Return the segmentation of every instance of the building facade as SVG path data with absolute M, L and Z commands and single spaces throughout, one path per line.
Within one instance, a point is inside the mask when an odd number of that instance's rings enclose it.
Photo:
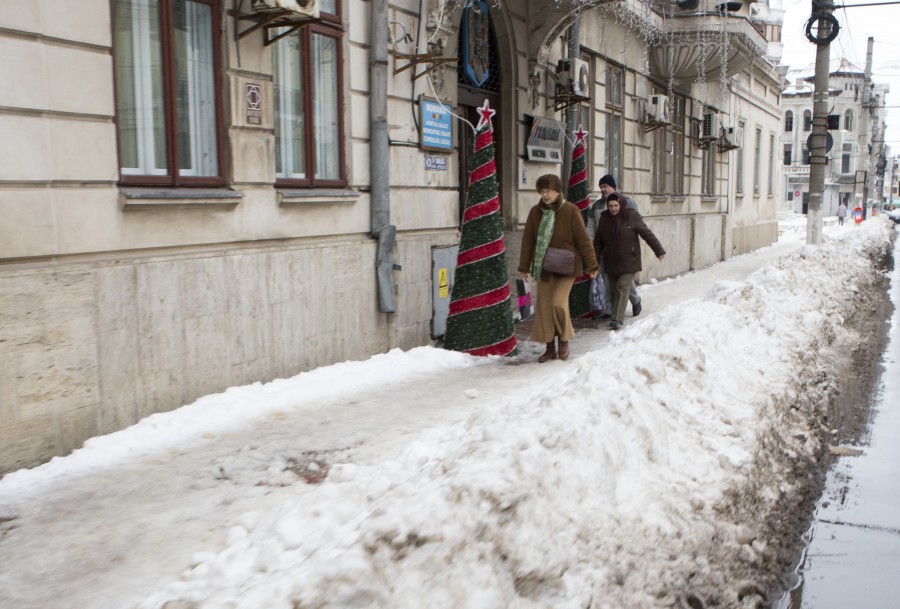
M 444 291 L 441 263 L 458 242 L 475 111 L 487 99 L 493 108 L 503 220 L 511 249 L 535 197 L 534 182 L 543 173 L 560 173 L 565 147 L 558 128 L 570 109 L 588 133 L 589 183 L 611 172 L 670 252 L 662 264 L 649 257 L 640 280 L 672 276 L 771 244 L 776 240 L 775 201 L 782 189 L 779 151 L 781 79 L 766 57 L 771 24 L 750 14 L 749 3 L 555 2 L 513 0 L 497 5 L 475 1 L 251 0 L 39 0 L 0 5 L 0 354 L 0 474 L 67 453 L 91 438 L 231 386 L 286 377 L 323 365 L 436 342 Z
M 829 74 L 829 111 L 835 123 L 829 129 L 831 148 L 828 153 L 829 160 L 825 170 L 825 188 L 822 201 L 822 213 L 826 216 L 835 216 L 838 205 L 843 202 L 851 209 L 877 199 L 874 195 L 874 163 L 883 147 L 877 148 L 884 132 L 886 115 L 884 101 L 889 88 L 885 85 L 871 85 L 870 99 L 867 108 L 864 89 L 867 85 L 864 71 L 856 69 L 845 60 L 841 60 L 839 68 Z M 784 171 L 784 200 L 793 211 L 806 214 L 809 205 L 810 147 L 808 141 L 812 131 L 814 75 L 800 75 L 783 93 L 783 111 L 781 143 Z

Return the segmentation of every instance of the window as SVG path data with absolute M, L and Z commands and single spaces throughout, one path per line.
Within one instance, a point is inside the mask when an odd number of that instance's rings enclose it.
M 793 112 L 789 110 L 785 113 L 784 124 L 784 132 L 792 132 L 793 130 L 794 116 Z
M 625 73 L 622 68 L 612 65 L 607 65 L 605 86 L 607 111 L 606 118 L 606 172 L 620 180 L 623 176 L 622 169 L 622 142 L 624 126 L 624 118 L 623 114 Z
M 845 143 L 842 145 L 841 168 L 841 173 L 846 174 L 850 174 L 852 148 L 853 148 L 852 143 Z
M 760 173 L 761 151 L 762 130 L 758 127 L 756 131 L 754 155 L 754 164 L 753 187 L 754 194 L 759 194 L 760 190 Z
M 672 177 L 672 195 L 683 195 L 685 192 L 684 186 L 685 146 L 685 105 L 686 101 L 684 97 L 680 96 L 675 96 L 673 100 L 672 127 L 673 144 L 672 163 L 671 167 Z
M 704 196 L 714 196 L 716 193 L 716 145 L 708 145 L 702 151 L 702 170 L 701 193 Z
M 667 194 L 680 195 L 684 194 L 684 98 L 680 96 L 674 96 L 672 100 L 670 124 L 654 130 L 653 141 L 654 148 L 652 180 L 651 186 L 653 194 Z
M 789 143 L 784 144 L 784 149 L 783 164 L 786 166 L 790 166 L 792 163 L 792 145 L 793 144 Z
M 853 112 L 850 108 L 845 112 L 844 121 L 844 129 L 848 131 L 853 131 Z
M 740 194 L 744 193 L 744 164 L 743 145 L 737 149 L 736 168 L 736 192 Z M 738 124 L 742 131 L 746 124 L 742 122 Z
M 609 65 L 607 68 L 606 93 L 606 101 L 607 105 L 619 108 L 623 107 L 624 103 L 624 70 L 615 66 Z
M 339 186 L 345 183 L 343 164 L 343 143 L 341 68 L 341 45 L 342 31 L 338 20 L 323 14 L 322 22 L 299 29 L 273 45 L 273 61 L 276 179 L 281 183 L 302 186 Z M 328 7 L 323 5 L 322 10 L 337 11 L 334 0 Z
M 117 126 L 122 183 L 181 186 L 221 184 L 221 89 L 219 75 L 220 3 L 214 0 L 114 0 L 113 11 Z
M 606 171 L 611 175 L 616 176 L 618 180 L 622 180 L 622 163 L 621 158 L 623 117 L 619 114 L 607 113 L 606 118 Z
M 803 132 L 807 132 L 811 131 L 812 127 L 812 114 L 810 110 L 805 110 L 803 116 Z
M 810 152 L 805 143 L 804 142 L 802 149 L 802 156 L 801 165 L 809 165 L 810 161 Z
M 767 172 L 767 193 L 770 197 L 774 192 L 774 161 L 775 139 L 775 135 L 770 133 L 769 148 Z

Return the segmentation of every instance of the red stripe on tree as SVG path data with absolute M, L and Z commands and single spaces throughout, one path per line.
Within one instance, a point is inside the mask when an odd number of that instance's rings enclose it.
M 504 251 L 504 244 L 502 236 L 493 242 L 489 243 L 467 250 L 463 252 L 459 252 L 457 260 L 457 267 L 482 260 L 494 256 L 498 255 Z
M 471 172 L 470 177 L 469 184 L 472 185 L 479 181 L 496 174 L 496 169 L 495 160 L 492 159 L 481 166 L 476 168 Z
M 466 209 L 464 213 L 463 222 L 464 223 L 474 220 L 489 214 L 498 212 L 500 207 L 500 202 L 499 197 L 494 197 L 494 198 Z
M 449 309 L 449 316 L 456 315 L 470 311 L 500 304 L 509 298 L 508 284 L 504 286 L 479 295 L 461 299 L 451 302 Z
M 481 356 L 497 355 L 504 356 L 508 355 L 516 348 L 517 344 L 515 336 L 511 336 L 511 337 L 495 344 L 466 351 L 468 353 L 472 355 Z

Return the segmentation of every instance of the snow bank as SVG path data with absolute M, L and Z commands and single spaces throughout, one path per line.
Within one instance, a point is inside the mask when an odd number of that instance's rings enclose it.
M 840 360 L 838 351 L 859 338 L 845 321 L 851 302 L 878 283 L 876 263 L 885 256 L 893 232 L 888 223 L 871 221 L 817 247 L 808 247 L 742 282 L 722 283 L 705 300 L 667 309 L 613 336 L 606 347 L 570 362 L 555 379 L 524 400 L 511 400 L 474 415 L 463 424 L 431 429 L 421 434 L 398 458 L 373 465 L 346 463 L 333 465 L 322 483 L 286 501 L 275 511 L 249 512 L 232 524 L 225 547 L 198 554 L 181 580 L 161 588 L 141 605 L 143 609 L 210 608 L 246 609 L 357 608 L 428 609 L 669 607 L 680 605 L 752 606 L 768 594 L 765 570 L 778 565 L 778 520 L 803 493 L 803 475 L 823 451 L 821 419 L 834 390 L 829 378 Z M 456 354 L 438 354 L 431 361 L 451 366 Z M 429 350 L 394 357 L 409 365 Z M 354 370 L 366 377 L 366 363 Z

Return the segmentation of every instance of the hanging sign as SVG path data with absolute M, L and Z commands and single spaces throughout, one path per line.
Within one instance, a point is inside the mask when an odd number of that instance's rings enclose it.
M 420 96 L 419 100 L 420 118 L 420 148 L 424 150 L 442 151 L 447 152 L 452 150 L 453 142 L 453 124 L 449 106 L 436 99 Z
M 562 163 L 564 139 L 565 138 L 563 125 L 558 121 L 554 119 L 534 117 L 526 146 L 529 161 L 556 163 Z
M 489 35 L 490 27 L 489 6 L 484 0 L 475 0 L 467 5 L 463 12 L 461 28 L 463 50 L 464 70 L 467 77 L 475 86 L 481 87 L 490 77 L 489 54 L 490 39 Z

